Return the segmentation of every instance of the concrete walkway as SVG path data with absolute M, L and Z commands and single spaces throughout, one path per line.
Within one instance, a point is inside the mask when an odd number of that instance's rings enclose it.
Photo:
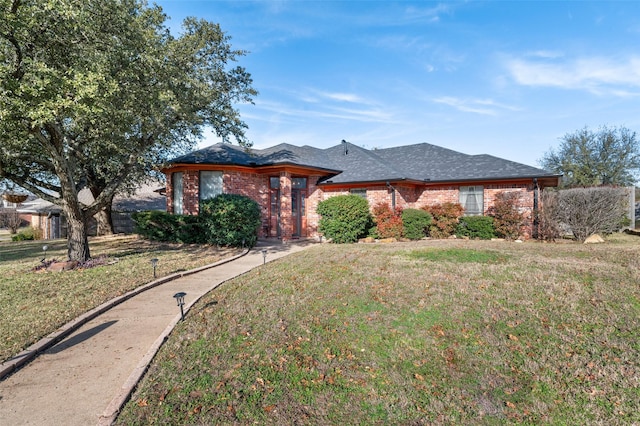
M 137 294 L 101 313 L 84 324 L 63 340 L 49 348 L 32 361 L 0 382 L 0 425 L 110 425 L 158 349 L 180 319 L 180 311 L 172 295 L 181 291 L 186 292 L 184 314 L 198 299 L 224 282 L 263 264 L 262 250 L 267 249 L 266 262 L 271 261 L 310 246 L 311 242 L 303 241 L 286 244 L 262 241 L 245 255 L 225 263 L 168 281 Z M 39 343 L 46 346 L 47 338 Z

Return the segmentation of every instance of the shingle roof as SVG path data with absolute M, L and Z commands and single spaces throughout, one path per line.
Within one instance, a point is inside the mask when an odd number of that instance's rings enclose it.
M 305 145 L 300 147 L 288 144 L 281 144 L 262 150 L 253 149 L 249 150 L 229 144 L 217 144 L 172 160 L 171 164 L 194 164 L 239 165 L 251 167 L 258 167 L 272 165 L 292 165 L 327 170 L 327 176 L 323 179 L 323 183 L 357 183 L 405 180 L 438 182 L 476 180 L 498 180 L 519 178 L 550 177 L 559 176 L 548 171 L 489 155 L 469 155 L 427 143 L 380 149 L 370 150 L 347 143 L 343 143 L 323 150 Z

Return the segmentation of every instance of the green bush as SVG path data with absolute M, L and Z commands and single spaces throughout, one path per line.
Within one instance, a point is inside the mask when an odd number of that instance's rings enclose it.
M 366 236 L 369 229 L 372 225 L 372 220 L 367 200 L 357 195 L 339 195 L 320 202 L 318 205 L 317 212 L 321 217 L 319 224 L 319 231 L 327 238 L 336 243 L 350 243 L 357 242 L 359 238 Z
M 200 217 L 206 233 L 210 242 L 216 244 L 225 246 L 252 247 L 257 243 L 257 230 L 261 223 L 260 214 L 260 207 L 257 202 L 246 196 L 235 194 L 221 194 L 212 199 L 203 201 L 200 206 Z
M 494 218 L 490 216 L 465 216 L 460 219 L 456 229 L 456 235 L 461 236 L 468 237 L 472 239 L 482 239 L 487 240 L 495 237 L 496 236 L 494 224 Z
M 162 211 L 144 211 L 132 213 L 132 217 L 135 222 L 135 231 L 144 238 L 157 241 L 185 243 L 187 244 L 198 243 L 209 243 L 208 239 L 202 223 L 202 219 L 198 216 L 179 215 L 175 215 Z
M 30 226 L 24 229 L 17 233 L 11 236 L 12 241 L 22 241 L 37 240 L 42 238 L 42 231 Z
M 431 216 L 427 211 L 419 209 L 404 209 L 402 212 L 402 221 L 404 229 L 404 237 L 405 237 L 411 240 L 418 240 L 426 236 L 427 232 L 432 220 Z

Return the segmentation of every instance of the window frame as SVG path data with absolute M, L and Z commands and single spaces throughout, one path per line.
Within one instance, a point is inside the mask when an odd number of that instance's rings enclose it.
M 470 185 L 468 186 L 459 186 L 459 202 L 464 209 L 464 216 L 480 216 L 484 215 L 484 185 Z M 477 205 L 479 210 L 469 211 L 467 210 L 468 198 L 472 195 L 475 199 L 474 201 Z
M 199 181 L 198 198 L 200 202 L 207 199 L 211 199 L 215 197 L 224 193 L 224 176 L 222 171 L 212 170 L 200 170 L 199 173 Z M 203 177 L 205 174 L 209 174 L 220 180 L 214 185 L 218 186 L 215 194 L 212 196 L 207 195 L 206 198 L 203 194 L 203 188 L 205 188 L 205 185 L 203 185 L 204 180 Z
M 183 198 L 184 194 L 184 189 L 183 185 L 184 181 L 184 172 L 173 172 L 171 177 L 172 181 L 172 194 L 173 214 L 184 214 L 184 202 Z

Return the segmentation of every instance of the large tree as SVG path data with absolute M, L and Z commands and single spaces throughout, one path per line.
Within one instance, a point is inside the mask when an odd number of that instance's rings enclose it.
M 563 175 L 563 186 L 568 187 L 606 185 L 631 186 L 636 182 L 640 168 L 640 145 L 636 137 L 636 133 L 625 127 L 611 128 L 604 126 L 595 132 L 586 127 L 573 133 L 567 134 L 561 139 L 561 143 L 557 150 L 549 150 L 540 161 L 541 166 L 546 169 Z
M 133 177 L 139 178 L 142 171 L 149 170 L 175 148 L 191 144 L 199 137 L 204 126 L 211 126 L 220 136 L 233 138 L 242 145 L 249 145 L 244 134 L 246 127 L 234 105 L 239 102 L 251 102 L 255 93 L 250 76 L 242 67 L 229 65 L 246 52 L 231 49 L 228 38 L 216 24 L 192 18 L 185 19 L 180 37 L 173 37 L 164 24 L 166 17 L 158 6 L 150 7 L 142 0 L 0 0 L 0 176 L 62 207 L 68 222 L 68 257 L 82 262 L 90 257 L 86 225 L 88 219 L 110 204 L 116 191 L 131 185 Z M 87 206 L 78 201 L 78 192 L 85 187 L 91 189 L 96 201 Z

